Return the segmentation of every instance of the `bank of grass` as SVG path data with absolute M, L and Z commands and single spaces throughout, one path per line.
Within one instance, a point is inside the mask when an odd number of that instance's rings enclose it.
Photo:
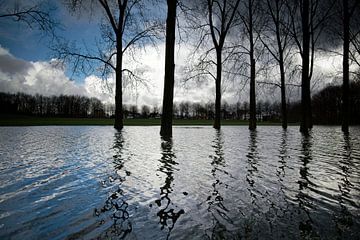
M 0 126 L 34 126 L 57 125 L 101 125 L 105 126 L 114 124 L 114 119 L 102 118 L 70 118 L 48 117 L 25 116 L 13 115 L 0 115 Z M 129 126 L 153 126 L 160 125 L 160 119 L 124 119 L 124 125 Z M 213 124 L 213 120 L 204 120 L 182 119 L 175 119 L 173 123 L 176 125 L 191 125 L 210 126 Z M 240 120 L 222 120 L 221 123 L 223 125 L 248 125 L 248 121 Z M 280 125 L 280 122 L 258 122 L 259 125 Z

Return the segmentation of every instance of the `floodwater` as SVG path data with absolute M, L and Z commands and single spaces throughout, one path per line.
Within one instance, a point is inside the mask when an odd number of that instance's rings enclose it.
M 43 126 L 39 127 L 0 127 L 0 239 L 200 239 L 360 239 L 360 127 L 353 127 L 349 136 L 344 136 L 338 127 L 314 127 L 310 137 L 303 137 L 295 126 L 283 131 L 280 127 L 260 126 L 256 132 L 250 132 L 246 126 L 226 126 L 219 132 L 210 127 L 175 127 L 173 141 L 163 141 L 159 136 L 159 127 L 127 127 L 120 134 L 109 126 Z

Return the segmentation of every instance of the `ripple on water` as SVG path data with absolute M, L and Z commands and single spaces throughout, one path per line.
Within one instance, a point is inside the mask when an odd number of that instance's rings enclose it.
M 167 141 L 159 138 L 159 127 L 128 127 L 120 133 L 109 127 L 80 126 L 76 127 L 54 127 L 0 127 L 0 238 L 33 239 L 95 238 L 180 239 L 284 239 L 293 238 L 354 239 L 359 238 L 360 188 L 360 127 L 351 128 L 350 136 L 344 136 L 337 127 L 315 127 L 309 137 L 303 137 L 295 126 L 285 131 L 278 127 L 259 127 L 256 132 L 250 132 L 245 126 L 223 127 L 220 132 L 208 127 L 175 127 L 173 140 Z

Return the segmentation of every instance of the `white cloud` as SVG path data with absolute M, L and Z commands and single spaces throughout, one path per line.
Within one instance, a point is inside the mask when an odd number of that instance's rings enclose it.
M 50 62 L 45 62 L 41 61 L 37 62 L 30 62 L 19 59 L 10 54 L 8 51 L 0 47 L 0 91 L 5 92 L 22 92 L 30 94 L 34 94 L 38 93 L 46 96 L 53 95 L 67 94 L 70 95 L 86 95 L 84 87 L 78 85 L 67 77 L 62 69 L 60 69 Z
M 113 103 L 115 94 L 114 93 L 115 85 L 114 76 L 110 76 L 105 80 L 93 75 L 88 76 L 80 83 L 71 80 L 66 76 L 65 67 L 58 64 L 56 59 L 52 59 L 48 61 L 27 61 L 14 57 L 7 49 L 0 47 L 0 92 L 22 92 L 30 94 L 55 95 L 65 94 L 70 95 L 82 95 L 90 97 L 95 97 L 104 102 Z M 162 104 L 164 76 L 165 48 L 164 44 L 161 44 L 156 47 L 150 47 L 145 51 L 138 53 L 136 57 L 137 61 L 126 61 L 125 67 L 140 72 L 143 78 L 147 80 L 147 87 L 140 84 L 128 84 L 124 90 L 123 101 L 124 104 L 133 104 L 137 103 L 139 107 L 144 104 L 160 106 Z M 185 89 L 181 83 L 182 79 L 182 67 L 188 65 L 188 56 L 192 48 L 186 45 L 182 45 L 180 49 L 176 48 L 175 59 L 175 80 L 174 101 L 180 102 L 185 101 L 206 102 L 215 100 L 215 85 L 213 80 L 204 81 L 199 84 L 194 82 L 189 84 Z M 315 71 L 325 73 L 325 77 L 332 79 L 336 71 L 341 70 L 341 60 L 338 56 L 334 57 L 325 54 L 317 58 Z M 248 101 L 248 96 L 246 91 L 239 94 L 239 89 L 244 86 L 236 83 L 230 83 L 221 98 L 229 103 L 233 103 L 240 99 L 242 101 Z M 265 97 L 270 94 L 263 90 Z
M 0 92 L 22 92 L 30 94 L 41 94 L 46 96 L 63 94 L 72 95 L 82 95 L 90 97 L 95 97 L 104 102 L 114 103 L 114 94 L 115 85 L 114 76 L 110 76 L 105 80 L 93 75 L 88 76 L 80 83 L 72 81 L 66 76 L 64 67 L 58 64 L 56 58 L 49 61 L 25 61 L 14 56 L 7 50 L 0 46 Z M 123 100 L 124 104 L 131 104 L 138 103 L 139 106 L 144 104 L 161 106 L 162 105 L 164 73 L 164 64 L 165 60 L 164 53 L 165 46 L 162 44 L 156 47 L 149 47 L 146 51 L 142 51 L 137 57 L 137 62 L 129 62 L 125 67 L 137 71 L 142 72 L 142 78 L 146 79 L 146 86 L 139 84 L 128 84 L 123 92 Z M 176 76 L 175 101 L 181 101 L 185 100 L 194 101 L 208 101 L 213 89 L 211 82 L 202 85 L 202 92 L 195 88 L 187 89 L 183 89 L 179 83 L 181 77 L 178 70 L 186 64 L 187 57 L 190 48 L 183 47 L 176 52 Z
M 84 87 L 89 97 L 95 97 L 102 101 L 103 102 L 109 103 L 113 103 L 114 101 L 115 94 L 114 93 L 114 79 L 112 78 L 107 79 L 106 81 L 100 78 L 93 75 L 86 77 L 84 81 Z

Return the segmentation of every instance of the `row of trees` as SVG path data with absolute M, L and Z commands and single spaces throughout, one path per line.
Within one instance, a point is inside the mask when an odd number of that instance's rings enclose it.
M 227 79 L 244 77 L 249 82 L 249 92 L 250 112 L 249 129 L 254 130 L 256 126 L 256 87 L 260 72 L 265 65 L 263 58 L 271 59 L 273 68 L 270 72 L 275 73 L 271 78 L 279 78 L 279 82 L 269 82 L 281 87 L 281 101 L 282 123 L 283 128 L 287 128 L 287 107 L 286 90 L 290 73 L 299 68 L 298 75 L 301 79 L 301 106 L 302 111 L 300 131 L 306 134 L 312 127 L 311 80 L 314 74 L 314 61 L 316 53 L 326 32 L 332 32 L 337 34 L 336 42 L 343 42 L 343 81 L 342 108 L 343 114 L 342 129 L 347 133 L 349 121 L 349 61 L 350 43 L 357 49 L 358 29 L 354 16 L 359 13 L 359 1 L 353 0 L 273 0 L 205 0 L 197 1 L 175 0 L 167 0 L 166 38 L 165 57 L 165 71 L 161 135 L 166 136 L 171 136 L 174 86 L 174 51 L 177 22 L 177 6 L 181 9 L 182 20 L 186 22 L 185 32 L 189 34 L 191 40 L 199 36 L 194 53 L 198 62 L 191 69 L 188 79 L 206 76 L 215 80 L 215 105 L 214 128 L 219 129 L 221 125 L 221 97 L 223 90 L 223 83 L 225 73 Z M 154 1 L 124 0 L 117 1 L 97 0 L 98 6 L 102 8 L 108 27 L 104 27 L 104 38 L 109 47 L 96 56 L 69 50 L 65 45 L 59 53 L 59 57 L 63 59 L 71 57 L 77 65 L 88 61 L 97 60 L 104 64 L 103 73 L 110 69 L 115 72 L 116 80 L 115 113 L 115 128 L 119 129 L 123 127 L 122 119 L 123 117 L 122 106 L 123 74 L 136 79 L 135 73 L 123 67 L 125 53 L 131 48 L 141 45 L 146 45 L 154 39 L 157 35 L 159 23 L 149 9 L 148 6 L 160 2 Z M 70 0 L 72 10 L 84 6 L 84 2 L 80 0 Z M 300 69 L 294 59 L 301 58 Z M 289 69 L 289 63 L 293 63 L 293 69 Z
M 215 103 L 213 102 L 204 103 L 185 101 L 173 103 L 172 118 L 181 119 L 199 119 L 214 120 L 215 116 Z M 125 104 L 123 106 L 124 118 L 159 118 L 163 116 L 160 108 L 156 106 L 143 105 L 139 108 L 135 105 L 129 104 L 131 105 Z M 230 104 L 224 101 L 221 107 L 221 119 L 227 119 L 248 120 L 250 115 L 249 114 L 249 102 Z M 261 120 L 271 120 L 278 121 L 280 112 L 279 103 L 274 103 L 259 101 L 257 104 L 257 114 Z M 110 116 L 114 116 L 114 111 L 110 111 L 115 108 L 110 105 L 105 108 L 111 110 L 106 112 Z
M 214 128 L 219 129 L 221 125 L 221 96 L 224 90 L 223 84 L 224 80 L 245 79 L 249 87 L 249 102 L 250 114 L 249 129 L 254 130 L 256 126 L 256 88 L 259 83 L 279 86 L 281 90 L 281 115 L 283 128 L 287 127 L 287 114 L 288 110 L 286 92 L 291 77 L 300 77 L 301 95 L 301 120 L 300 131 L 307 135 L 313 124 L 313 113 L 311 99 L 311 81 L 314 75 L 315 55 L 321 50 L 335 51 L 330 46 L 329 37 L 333 40 L 336 46 L 342 46 L 343 66 L 343 81 L 341 106 L 342 130 L 348 133 L 349 117 L 349 108 L 350 62 L 359 65 L 360 43 L 359 19 L 360 5 L 358 0 L 208 0 L 192 1 L 188 0 L 167 0 L 164 95 L 162 115 L 161 136 L 172 136 L 173 99 L 175 66 L 174 57 L 176 28 L 181 25 L 186 27 L 178 30 L 186 33 L 191 42 L 196 42 L 193 54 L 196 63 L 188 67 L 186 79 L 215 79 L 215 105 Z M 115 129 L 123 129 L 123 110 L 122 93 L 125 80 L 136 81 L 144 80 L 125 65 L 135 56 L 138 48 L 157 42 L 162 29 L 161 15 L 156 14 L 155 4 L 162 4 L 161 0 L 96 0 L 92 1 L 68 0 L 66 5 L 73 11 L 90 7 L 101 10 L 104 18 L 101 22 L 101 27 L 103 42 L 97 43 L 98 49 L 91 49 L 86 46 L 79 47 L 64 41 L 58 43 L 55 49 L 58 58 L 73 64 L 74 68 L 93 71 L 99 69 L 103 77 L 115 72 Z M 184 25 L 176 21 L 180 15 Z M 102 63 L 102 67 L 96 66 L 92 62 Z M 14 12 L 11 16 L 21 17 Z
M 22 93 L 13 94 L 7 93 L 0 93 L 0 108 L 2 114 L 20 114 L 41 116 L 76 117 L 105 117 L 105 106 L 101 101 L 95 98 L 90 98 L 82 96 L 68 96 L 64 95 L 47 97 L 46 96 L 38 95 L 34 96 Z
M 337 35 L 333 40 L 343 43 L 343 61 L 342 120 L 342 130 L 348 133 L 349 121 L 349 89 L 350 75 L 349 69 L 350 53 L 355 63 L 359 63 L 357 59 L 359 52 L 359 33 L 358 18 L 354 17 L 360 13 L 359 0 L 323 0 L 242 0 L 205 0 L 196 2 L 191 10 L 195 12 L 192 16 L 193 28 L 201 31 L 199 45 L 206 43 L 207 38 L 211 38 L 212 46 L 202 56 L 200 64 L 200 72 L 196 75 L 207 74 L 214 78 L 216 87 L 215 96 L 215 117 L 214 128 L 220 129 L 221 100 L 223 65 L 228 61 L 235 61 L 236 67 L 226 72 L 235 72 L 234 76 L 238 75 L 240 67 L 236 65 L 248 65 L 246 75 L 249 79 L 250 99 L 250 112 L 249 129 L 253 131 L 256 127 L 256 93 L 255 95 L 257 73 L 259 69 L 256 65 L 265 52 L 275 60 L 280 78 L 282 123 L 283 128 L 287 127 L 286 79 L 287 71 L 285 65 L 291 52 L 295 50 L 297 55 L 301 58 L 301 118 L 300 131 L 306 135 L 313 126 L 313 116 L 311 98 L 311 81 L 314 71 L 314 62 L 316 50 L 319 46 L 319 39 L 324 39 L 324 30 Z M 209 67 L 212 63 L 217 67 L 214 74 Z M 210 55 L 215 51 L 216 58 Z M 165 83 L 173 79 L 165 79 Z M 352 51 L 350 52 L 350 44 L 352 44 Z M 248 61 L 243 56 L 248 56 Z
M 7 93 L 0 93 L 0 114 L 15 114 L 30 115 L 48 117 L 72 117 L 76 118 L 95 117 L 106 117 L 115 118 L 115 108 L 114 104 L 104 104 L 99 100 L 95 98 L 89 98 L 82 96 L 64 95 L 47 97 L 38 94 L 34 96 L 22 93 L 13 94 Z M 184 101 L 179 103 L 173 102 L 172 118 L 181 119 L 202 119 L 213 120 L 215 116 L 215 105 L 213 102 L 203 103 Z M 159 118 L 163 115 L 160 108 L 156 106 L 141 105 L 140 109 L 137 105 L 129 104 L 124 104 L 122 109 L 124 118 Z M 249 102 L 229 104 L 227 102 L 223 102 L 221 108 L 221 119 L 228 119 L 249 120 Z M 257 115 L 259 119 L 266 120 L 279 120 L 280 112 L 280 108 L 278 103 L 274 103 L 257 101 Z
M 4 93 L 0 93 L 0 108 L 2 114 L 21 114 L 41 116 L 78 117 L 115 117 L 115 106 L 112 104 L 102 104 L 97 98 L 89 98 L 81 96 L 57 96 L 47 97 L 39 95 L 33 96 L 21 93 L 14 94 Z M 314 123 L 319 124 L 340 124 L 342 120 L 342 86 L 329 86 L 312 96 Z M 172 114 L 171 118 L 180 119 L 199 119 L 214 120 L 215 116 L 215 102 L 204 103 L 184 101 L 182 102 L 173 102 Z M 221 119 L 250 120 L 250 106 L 249 102 L 229 104 L 224 100 L 221 106 L 220 115 Z M 272 121 L 277 122 L 281 119 L 282 107 L 281 102 L 272 102 L 259 100 L 256 105 L 256 116 L 259 121 Z M 122 109 L 124 118 L 162 118 L 161 108 L 157 106 L 142 105 L 141 107 L 131 104 L 124 104 Z M 360 124 L 360 81 L 350 84 L 349 113 L 352 117 L 349 124 Z M 301 102 L 288 102 L 288 114 L 289 122 L 297 123 L 301 116 Z

